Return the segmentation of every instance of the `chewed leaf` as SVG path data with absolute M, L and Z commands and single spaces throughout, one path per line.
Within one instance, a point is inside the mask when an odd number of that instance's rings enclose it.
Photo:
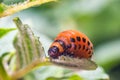
M 57 65 L 65 67 L 72 69 L 76 69 L 87 70 L 95 70 L 97 67 L 98 66 L 94 63 L 96 62 L 91 61 L 93 60 L 82 58 L 80 59 L 76 58 L 72 58 L 68 56 L 60 56 L 59 59 L 51 59 L 51 62 Z

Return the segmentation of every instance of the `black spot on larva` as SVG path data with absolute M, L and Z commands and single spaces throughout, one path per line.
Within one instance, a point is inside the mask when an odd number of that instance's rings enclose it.
M 87 43 L 89 47 L 90 43 L 90 42 L 88 41 Z
M 70 44 L 66 46 L 68 47 L 66 48 L 71 48 L 71 44 Z
M 82 48 L 81 47 L 80 43 L 78 46 L 78 49 Z
M 83 37 L 82 40 L 85 44 L 86 40 L 85 37 L 84 39 Z
M 68 55 L 65 51 L 62 55 L 67 56 Z
M 91 51 L 89 51 L 88 54 L 91 54 Z
M 88 48 L 86 48 L 86 51 L 88 51 Z
M 74 38 L 70 38 L 71 43 L 72 42 L 75 42 L 75 39 Z
M 85 49 L 85 45 L 83 45 L 83 51 Z
M 74 54 L 72 53 L 68 53 L 68 56 L 73 58 L 74 56 Z
M 88 57 L 91 58 L 93 56 L 91 55 Z
M 78 36 L 76 37 L 77 41 L 80 41 L 82 39 Z
M 93 47 L 90 48 L 93 49 Z
M 74 57 L 74 54 L 73 54 L 69 52 L 66 52 L 66 51 L 61 54 L 61 55 L 65 56 Z
M 57 40 L 54 42 L 58 42 L 63 48 L 64 49 L 66 49 L 65 42 L 61 40 Z

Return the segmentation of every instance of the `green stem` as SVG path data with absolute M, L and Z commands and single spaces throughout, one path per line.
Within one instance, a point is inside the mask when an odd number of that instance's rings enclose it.
M 0 80 L 11 80 L 10 76 L 8 75 L 2 63 L 2 58 L 0 58 Z
M 32 62 L 32 63 L 20 70 L 11 75 L 13 80 L 14 80 L 18 79 L 22 77 L 29 72 L 34 69 L 38 67 L 51 65 L 52 63 L 48 60 L 46 60 L 42 62 L 41 63 L 39 59 Z

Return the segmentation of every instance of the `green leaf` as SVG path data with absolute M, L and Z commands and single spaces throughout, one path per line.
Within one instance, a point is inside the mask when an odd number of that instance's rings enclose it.
M 38 79 L 42 80 L 51 79 L 52 77 L 52 80 L 54 76 L 54 80 L 56 78 L 61 80 L 66 77 L 64 74 L 67 70 L 68 72 L 67 68 L 65 71 L 64 68 L 60 67 L 52 66 L 47 66 L 39 68 L 38 69 L 31 72 L 31 74 L 32 72 L 35 77 L 36 78 L 32 80 L 40 80 Z M 28 73 L 28 75 L 29 75 L 29 74 Z M 25 77 L 26 77 L 26 76 L 25 75 Z
M 5 57 L 10 53 L 8 52 L 4 53 L 0 58 L 0 80 L 11 80 L 10 77 L 6 71 L 5 66 L 3 64 L 4 57 Z
M 16 37 L 14 41 L 14 45 L 16 49 L 17 53 L 17 56 L 18 62 L 22 63 L 19 65 L 19 68 L 21 68 L 29 64 L 33 61 L 37 59 L 42 59 L 44 56 L 44 50 L 41 44 L 41 42 L 40 42 L 38 37 L 34 36 L 34 34 L 28 25 L 24 24 L 26 25 L 22 24 L 22 23 L 19 18 L 14 18 L 14 21 L 17 26 L 17 27 L 19 31 L 19 32 Z
M 3 3 L 6 5 L 11 5 L 21 3 L 25 1 L 26 0 L 3 0 Z
M 8 74 L 6 72 L 2 63 L 1 57 L 0 59 L 0 80 L 9 80 Z
M 6 7 L 4 4 L 0 3 L 0 13 L 5 12 L 3 11 L 7 8 Z
M 51 64 L 48 59 L 47 61 L 45 58 L 45 53 L 43 48 L 41 42 L 40 42 L 38 37 L 36 37 L 28 25 L 24 24 L 22 24 L 21 20 L 17 17 L 18 18 L 14 18 L 13 20 L 15 23 L 17 27 L 19 32 L 18 33 L 15 38 L 13 43 L 16 50 L 16 63 L 17 71 L 12 75 L 14 79 L 20 78 L 29 72 L 37 67 L 43 66 L 45 65 L 49 65 Z
M 77 75 L 73 74 L 75 75 L 70 76 L 68 80 L 83 80 L 80 76 L 76 74 Z
M 2 17 L 14 14 L 15 13 L 20 11 L 34 6 L 41 5 L 41 4 L 53 1 L 57 1 L 55 0 L 31 0 L 29 1 L 27 0 L 18 4 L 15 4 L 8 6 L 7 7 L 5 10 L 2 8 L 1 9 L 2 12 L 0 13 L 0 17 Z
M 90 70 L 79 70 L 75 71 L 77 70 L 72 70 L 65 68 L 54 66 L 45 66 L 47 67 L 43 67 L 36 70 L 32 72 L 31 73 L 36 77 L 32 80 L 40 80 L 38 79 L 45 80 L 109 80 L 109 76 L 104 72 L 103 68 L 99 67 L 95 70 L 91 71 L 92 70 L 88 71 Z
M 1 56 L 1 60 L 2 59 L 9 54 L 9 52 L 5 52 L 7 53 L 3 53 Z
M 98 64 L 104 67 L 105 70 L 108 71 L 119 64 L 120 64 L 120 56 L 117 55 L 120 55 L 120 39 L 117 40 L 113 41 L 112 41 L 101 45 L 96 48 L 95 53 L 98 53 L 96 54 L 95 55 L 95 59 Z
M 62 80 L 62 79 L 54 77 L 49 77 L 45 80 Z
M 16 30 L 16 28 L 0 28 L 0 38 L 1 38 L 11 31 Z
M 105 72 L 102 67 L 98 67 L 96 70 L 90 71 L 83 71 L 85 70 L 77 72 L 75 73 L 77 74 L 83 78 L 83 80 L 109 80 L 109 77 Z

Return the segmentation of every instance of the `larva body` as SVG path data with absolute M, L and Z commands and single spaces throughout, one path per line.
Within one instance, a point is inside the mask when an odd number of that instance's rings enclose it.
M 57 59 L 58 57 L 64 55 L 62 56 L 67 56 L 75 58 L 91 58 L 91 57 L 93 53 L 93 45 L 87 36 L 84 34 L 75 30 L 66 30 L 68 31 L 64 31 L 59 34 L 58 35 L 55 39 L 51 46 L 50 47 L 48 51 L 48 55 L 52 58 Z

